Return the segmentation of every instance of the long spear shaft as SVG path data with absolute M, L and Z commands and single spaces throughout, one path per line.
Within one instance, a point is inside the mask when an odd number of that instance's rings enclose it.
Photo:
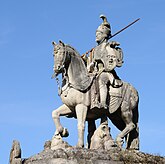
M 125 27 L 114 34 L 109 38 L 111 38 L 115 36 L 129 27 L 141 19 L 139 18 L 137 19 Z

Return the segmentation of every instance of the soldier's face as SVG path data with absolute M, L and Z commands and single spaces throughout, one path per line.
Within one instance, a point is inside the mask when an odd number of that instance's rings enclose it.
M 96 42 L 98 42 L 98 43 L 104 39 L 105 37 L 105 35 L 100 31 L 96 31 Z

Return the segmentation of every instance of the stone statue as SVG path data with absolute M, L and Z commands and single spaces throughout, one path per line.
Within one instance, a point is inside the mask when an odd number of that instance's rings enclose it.
M 56 130 L 53 139 L 63 137 L 67 137 L 69 134 L 66 128 L 63 127 L 60 122 L 60 116 L 75 117 L 78 121 L 78 140 L 77 147 L 84 147 L 84 137 L 85 121 L 88 121 L 89 125 L 88 130 L 89 146 L 95 141 L 91 140 L 91 139 L 95 129 L 95 119 L 101 118 L 102 122 L 106 122 L 107 116 L 117 128 L 121 131 L 118 135 L 116 139 L 116 143 L 120 148 L 122 147 L 124 138 L 126 139 L 126 148 L 139 150 L 139 142 L 138 119 L 138 103 L 139 99 L 138 94 L 135 88 L 130 84 L 120 80 L 115 71 L 114 72 L 115 67 L 121 67 L 123 62 L 123 57 L 122 50 L 118 46 L 120 45 L 116 42 L 108 42 L 110 35 L 110 26 L 105 16 L 101 16 L 103 20 L 103 24 L 97 29 L 96 35 L 96 39 L 98 46 L 94 48 L 92 54 L 85 63 L 80 55 L 72 46 L 65 44 L 60 40 L 58 44 L 53 41 L 54 51 L 54 73 L 53 77 L 56 78 L 59 89 L 59 94 L 64 104 L 57 109 L 52 112 L 52 116 L 56 127 Z M 57 77 L 60 74 L 62 74 L 62 86 L 59 85 L 59 81 Z

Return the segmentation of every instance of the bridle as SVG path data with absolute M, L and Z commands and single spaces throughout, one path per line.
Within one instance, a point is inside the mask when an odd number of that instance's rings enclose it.
M 58 77 L 58 75 L 54 70 L 54 72 L 51 78 L 53 78 L 51 79 L 55 78 L 57 83 L 58 89 L 58 95 L 60 96 L 62 92 L 62 87 L 61 86 L 63 85 L 61 85 L 65 79 L 68 83 L 68 79 L 66 75 L 67 75 L 66 68 L 67 61 L 66 63 L 66 61 L 68 53 L 69 54 L 67 50 L 67 46 L 65 44 L 64 48 L 64 52 L 63 56 L 64 54 L 63 60 L 61 65 L 63 65 L 59 68 L 62 70 L 63 78 L 62 76 L 62 81 L 61 83 Z

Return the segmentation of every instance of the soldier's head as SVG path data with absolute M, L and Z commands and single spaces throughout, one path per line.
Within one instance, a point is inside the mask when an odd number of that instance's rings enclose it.
M 107 20 L 106 16 L 102 15 L 99 17 L 103 19 L 103 23 L 97 28 L 96 33 L 96 41 L 98 44 L 104 41 L 104 40 L 108 40 L 111 36 L 111 29 L 110 25 Z

